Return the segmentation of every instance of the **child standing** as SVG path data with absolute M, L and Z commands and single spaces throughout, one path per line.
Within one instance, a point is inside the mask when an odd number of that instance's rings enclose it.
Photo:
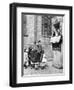
M 24 49 L 24 67 L 27 68 L 29 64 L 28 61 L 28 49 Z

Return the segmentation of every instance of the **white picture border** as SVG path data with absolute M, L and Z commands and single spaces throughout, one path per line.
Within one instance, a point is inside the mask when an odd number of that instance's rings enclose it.
M 58 81 L 62 81 L 69 80 L 69 10 L 65 10 L 53 9 L 49 9 L 35 8 L 28 8 L 24 7 L 26 8 L 20 7 L 18 7 L 17 10 L 17 84 L 20 83 L 25 83 L 40 82 L 47 82 Z M 22 31 L 21 28 L 22 27 L 21 24 L 22 26 L 21 21 L 21 13 L 43 13 L 48 14 L 46 13 L 51 14 L 64 14 L 65 16 L 64 17 L 63 32 L 63 54 L 64 68 L 64 74 L 53 75 L 49 75 L 43 76 L 41 74 L 41 77 L 36 77 L 38 76 L 34 77 L 33 76 L 31 77 L 22 77 L 21 74 L 21 66 L 22 62 L 21 57 L 22 57 L 21 52 L 21 48 L 22 50 L 21 45 L 22 45 L 21 42 L 22 38 L 21 40 L 21 34 L 22 36 L 21 31 Z

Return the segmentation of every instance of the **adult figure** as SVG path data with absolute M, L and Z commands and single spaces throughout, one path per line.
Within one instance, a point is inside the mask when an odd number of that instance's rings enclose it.
M 54 34 L 51 39 L 52 44 L 53 56 L 53 66 L 60 69 L 61 68 L 63 68 L 63 64 L 62 51 L 62 47 L 63 37 L 59 30 L 57 31 L 56 31 L 52 34 Z

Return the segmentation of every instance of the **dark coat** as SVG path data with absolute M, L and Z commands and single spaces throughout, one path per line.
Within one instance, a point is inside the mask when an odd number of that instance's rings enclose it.
M 61 51 L 61 45 L 63 41 L 63 38 L 61 34 L 61 37 L 59 41 L 60 42 L 52 43 L 52 48 L 53 50 L 57 50 Z
M 32 63 L 41 62 L 42 61 L 43 53 L 42 46 L 41 45 L 37 45 L 37 47 L 38 48 L 34 49 L 29 48 L 28 56 L 30 61 L 34 62 Z

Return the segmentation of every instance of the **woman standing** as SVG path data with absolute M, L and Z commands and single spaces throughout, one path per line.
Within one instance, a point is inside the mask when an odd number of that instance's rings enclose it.
M 64 68 L 63 67 L 63 63 L 62 52 L 62 40 L 63 42 L 62 34 L 60 32 L 56 31 L 53 33 L 53 35 L 51 39 L 52 46 L 53 54 L 53 64 L 52 65 L 57 68 L 60 69 Z

